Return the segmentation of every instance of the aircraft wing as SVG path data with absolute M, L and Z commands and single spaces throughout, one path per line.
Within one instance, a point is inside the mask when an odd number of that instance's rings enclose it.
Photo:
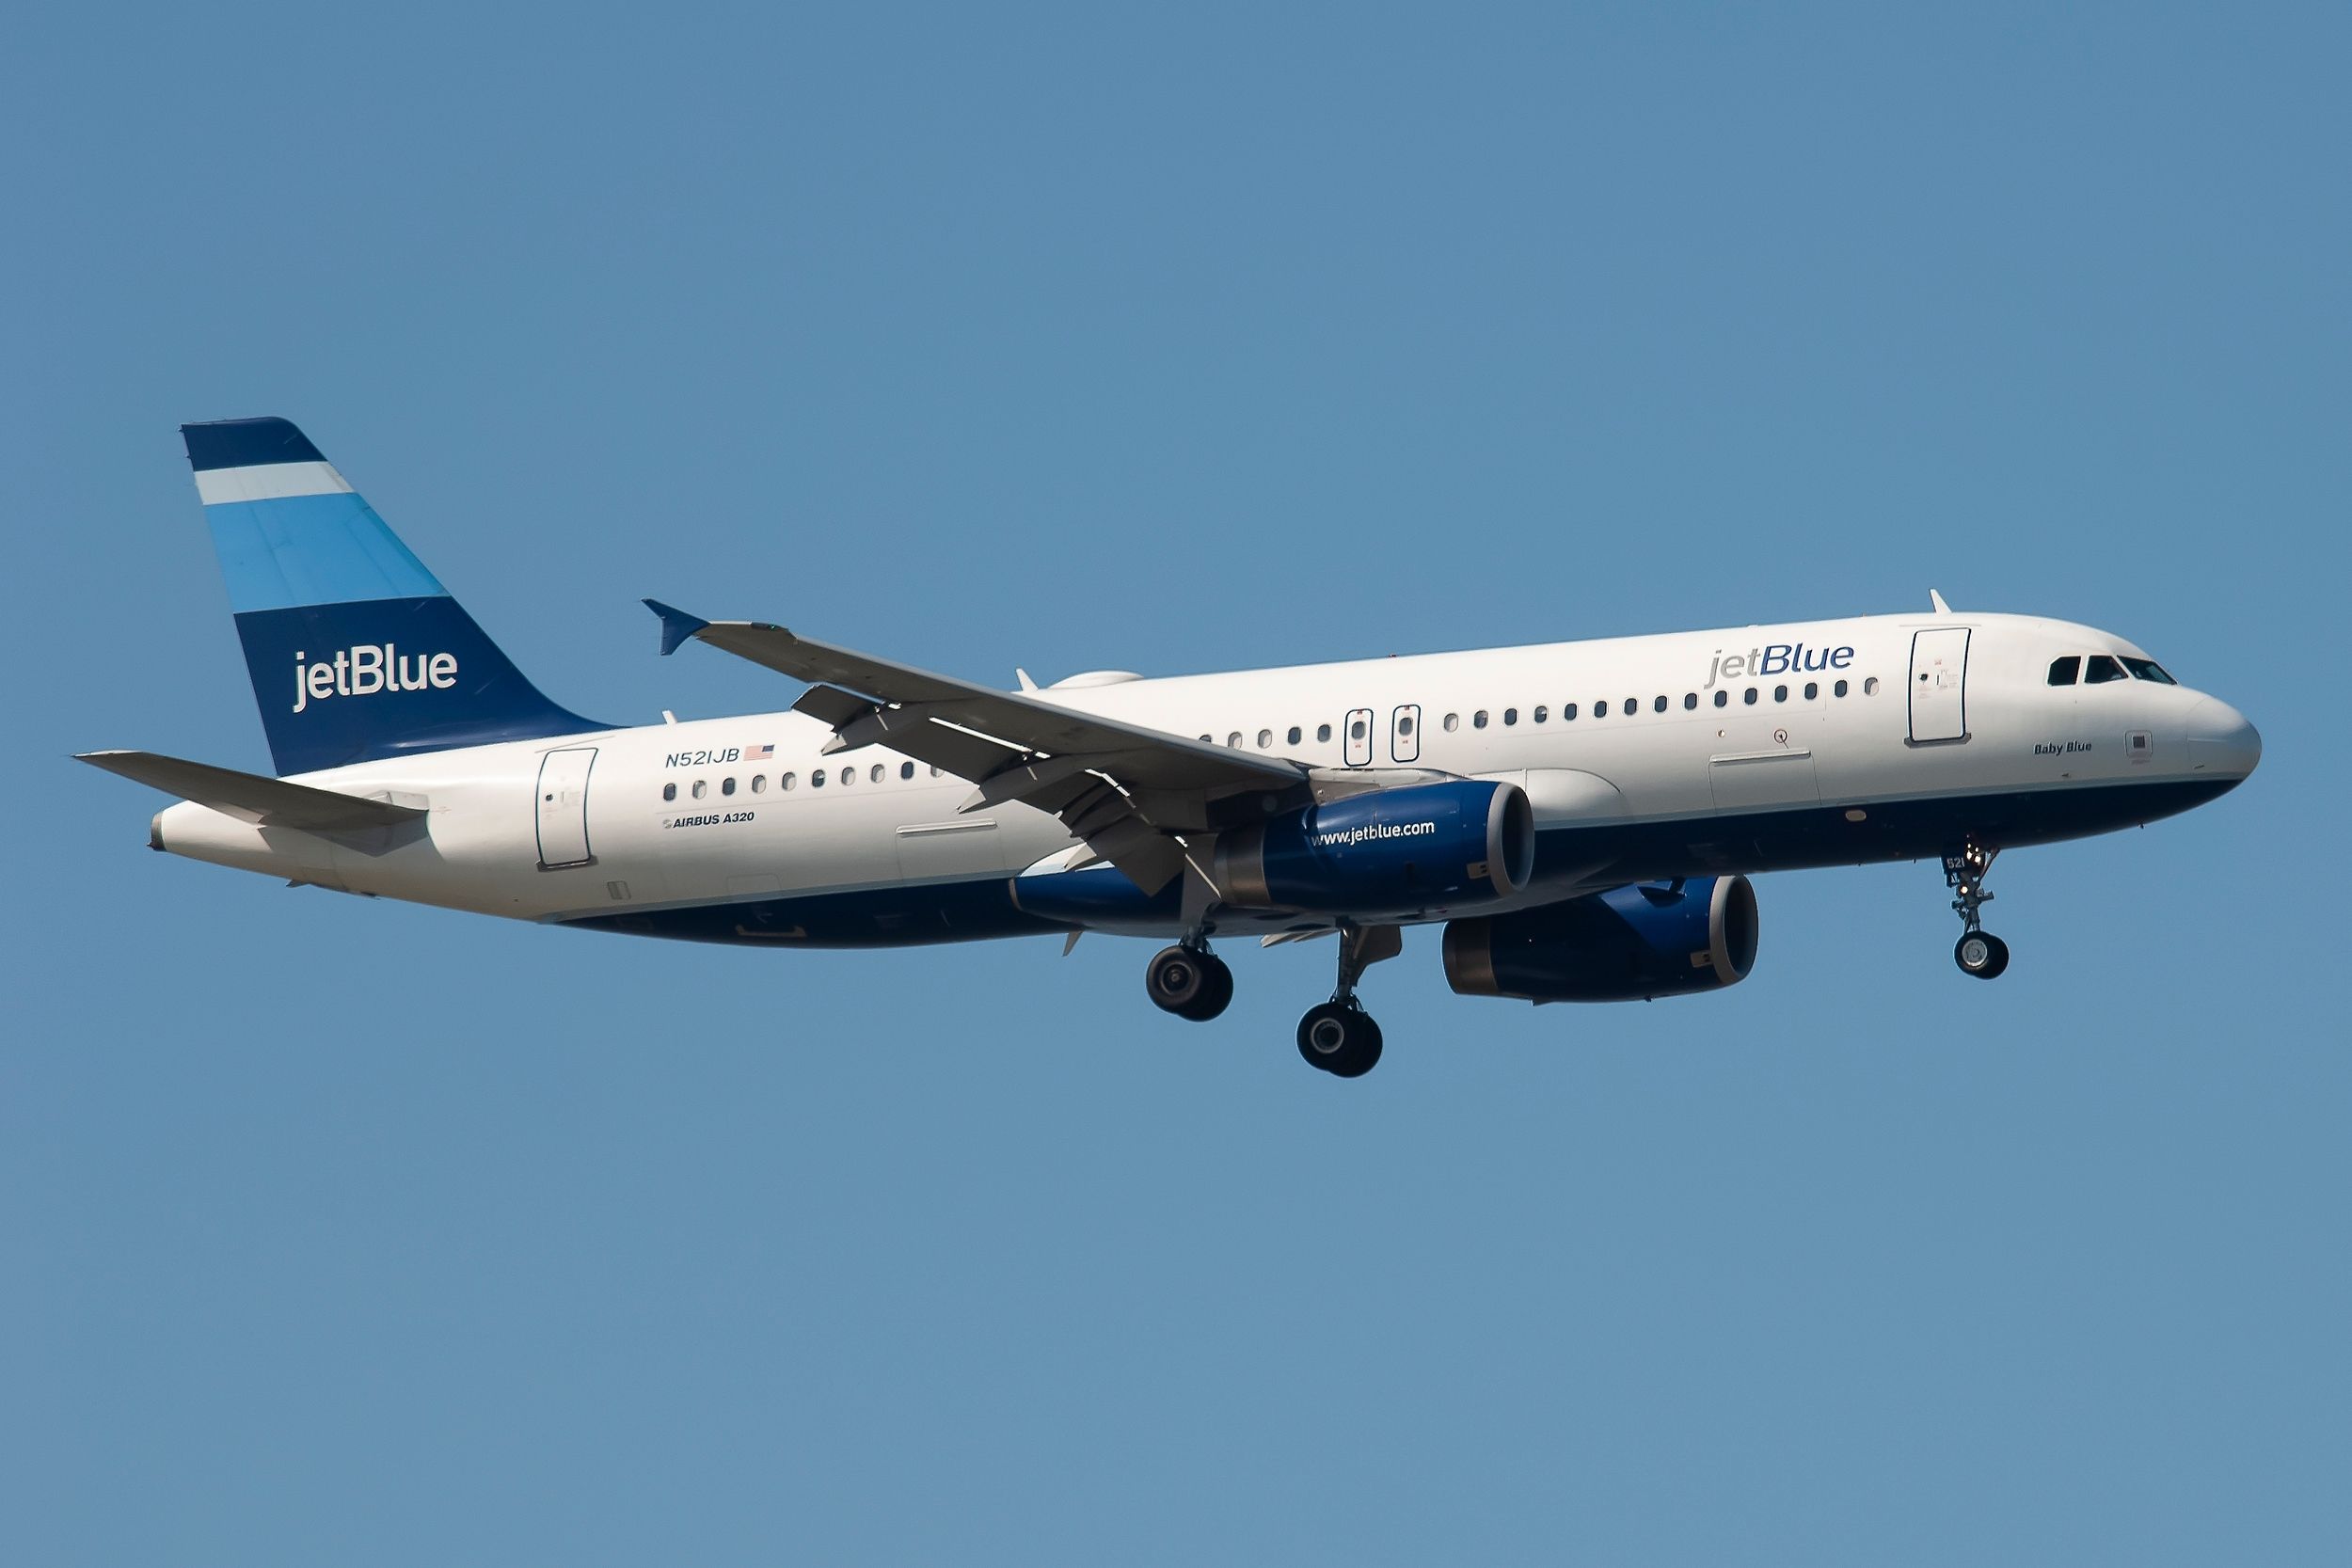
M 1300 765 L 1067 708 L 1028 693 L 1009 693 L 799 636 L 781 626 L 756 622 L 707 622 L 652 599 L 645 602 L 662 620 L 664 655 L 695 639 L 812 685 L 792 706 L 834 727 L 829 752 L 879 743 L 978 784 L 966 811 L 1017 801 L 1055 814 L 1101 859 L 1115 864 L 1148 893 L 1163 888 L 1185 864 L 1184 832 L 1208 830 L 1214 802 L 1245 792 L 1287 792 L 1306 784 L 1309 772 Z

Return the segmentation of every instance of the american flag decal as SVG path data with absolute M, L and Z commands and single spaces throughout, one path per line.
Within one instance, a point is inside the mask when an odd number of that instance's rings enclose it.
M 773 748 L 771 743 L 746 747 L 743 752 L 744 760 L 754 761 L 768 760 L 772 757 Z

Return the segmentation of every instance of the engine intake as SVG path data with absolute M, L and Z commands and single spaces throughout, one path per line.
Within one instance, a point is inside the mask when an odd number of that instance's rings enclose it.
M 1314 805 L 1220 836 L 1216 856 L 1216 879 L 1228 900 L 1245 905 L 1350 915 L 1398 914 L 1509 897 L 1526 887 L 1534 861 L 1534 817 L 1524 790 L 1505 781 L 1453 781 L 1382 790 Z
M 1452 921 L 1444 929 L 1443 955 L 1448 982 L 1457 994 L 1513 997 L 1539 1002 L 1598 1002 L 1645 999 L 1718 990 L 1744 979 L 1755 965 L 1759 922 L 1754 890 L 1743 876 L 1629 886 L 1508 914 Z

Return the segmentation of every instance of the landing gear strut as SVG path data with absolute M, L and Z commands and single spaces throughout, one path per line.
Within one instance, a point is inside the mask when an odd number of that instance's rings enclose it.
M 1994 979 L 2007 969 L 2010 955 L 2006 942 L 1981 929 L 1979 908 L 1994 896 L 1983 889 L 1983 881 L 1999 849 L 1985 846 L 1971 836 L 1958 854 L 1947 853 L 1942 861 L 1947 885 L 1956 892 L 1952 907 L 1963 921 L 1964 931 L 1954 949 L 1955 961 L 1963 973 L 1980 979 Z
M 1401 929 L 1394 926 L 1360 927 L 1345 922 L 1341 925 L 1337 984 L 1331 1000 L 1309 1009 L 1301 1020 L 1296 1036 L 1300 1054 L 1311 1066 L 1343 1078 L 1361 1077 L 1379 1062 L 1383 1047 L 1382 1031 L 1355 997 L 1355 987 L 1367 966 L 1402 952 Z
M 1233 995 L 1233 977 L 1228 965 L 1209 952 L 1204 942 L 1189 939 L 1156 954 L 1146 969 L 1147 991 L 1154 1005 L 1170 1013 L 1194 1022 L 1206 1022 L 1222 1014 Z

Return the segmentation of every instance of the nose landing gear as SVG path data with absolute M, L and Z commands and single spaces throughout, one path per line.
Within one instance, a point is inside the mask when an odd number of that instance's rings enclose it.
M 2010 952 L 2006 942 L 1981 929 L 1979 908 L 1994 896 L 1983 889 L 1983 881 L 1999 849 L 1980 844 L 1971 835 L 1958 854 L 1947 853 L 1941 859 L 1947 884 L 1955 893 L 1952 908 L 1963 921 L 1964 930 L 1954 950 L 1955 960 L 1961 970 L 1971 976 L 1987 980 L 1999 976 L 2009 965 Z

